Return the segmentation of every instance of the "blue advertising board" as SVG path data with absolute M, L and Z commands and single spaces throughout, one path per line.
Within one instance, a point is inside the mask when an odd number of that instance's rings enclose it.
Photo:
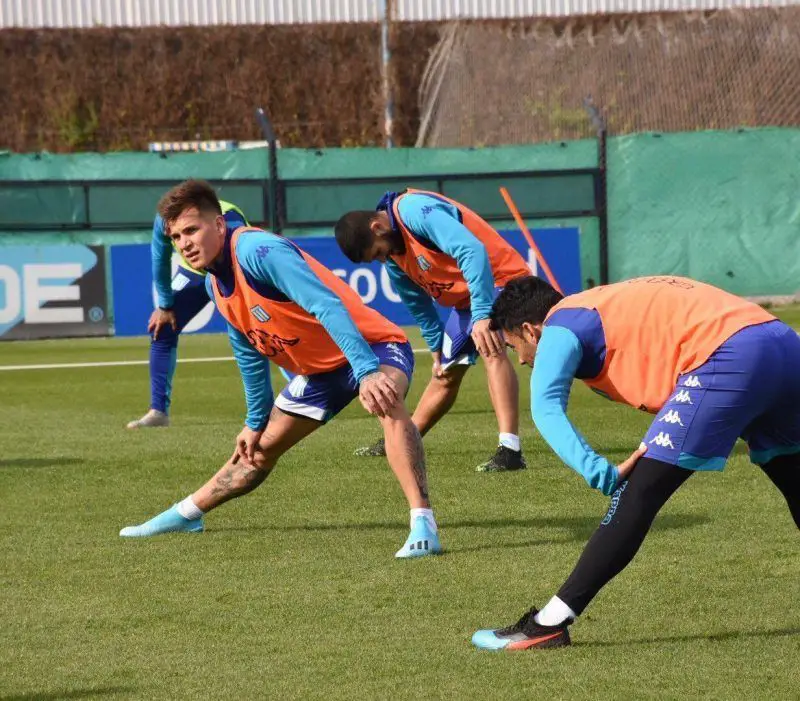
M 115 333 L 120 336 L 140 335 L 146 333 L 146 326 L 156 300 L 151 277 L 150 248 L 148 244 L 111 246 L 111 263 L 113 286 Z M 394 322 L 401 325 L 413 325 L 414 321 L 390 283 L 388 275 L 380 263 L 354 264 L 341 253 L 333 237 L 308 237 L 294 240 L 295 243 L 347 282 L 365 302 Z M 579 232 L 576 227 L 565 228 L 539 229 L 531 231 L 534 239 L 565 293 L 570 294 L 581 290 L 579 254 Z M 189 333 L 225 332 L 225 322 L 210 302 L 183 331 Z M 518 229 L 500 232 L 509 243 L 525 257 L 534 273 L 538 274 L 535 259 L 522 233 Z
M 103 247 L 69 244 L 37 246 L 0 246 L 0 340 L 13 340 L 108 335 L 110 331 L 106 312 L 105 253 Z

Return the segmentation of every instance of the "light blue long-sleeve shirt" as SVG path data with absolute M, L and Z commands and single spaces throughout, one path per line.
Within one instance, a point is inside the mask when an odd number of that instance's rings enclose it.
M 160 308 L 169 309 L 174 306 L 174 295 L 171 285 L 172 275 L 171 262 L 174 249 L 171 242 L 165 234 L 165 224 L 161 215 L 155 215 L 151 243 L 151 257 L 152 275 Z M 247 224 L 242 212 L 231 203 L 221 203 L 227 226 L 230 231 Z M 201 270 L 196 272 L 203 274 Z
M 403 196 L 398 205 L 399 215 L 406 227 L 420 240 L 431 244 L 454 259 L 466 281 L 470 294 L 470 309 L 473 322 L 489 318 L 494 299 L 494 280 L 488 253 L 483 243 L 461 223 L 457 207 L 443 200 L 426 194 L 411 193 Z M 443 328 L 431 298 L 409 278 L 397 265 L 390 261 L 387 265 L 387 270 L 397 292 L 419 325 L 425 342 L 431 350 L 440 350 L 442 346 Z
M 572 383 L 583 361 L 588 360 L 593 364 L 594 358 L 584 358 L 584 352 L 591 352 L 572 330 L 558 325 L 545 325 L 537 348 L 531 382 L 531 409 L 534 422 L 542 436 L 565 463 L 584 477 L 589 485 L 607 495 L 612 494 L 620 480 L 617 467 L 595 452 L 571 423 L 566 412 Z
M 379 360 L 361 334 L 340 298 L 319 279 L 293 244 L 280 236 L 264 231 L 248 231 L 239 237 L 235 253 L 240 266 L 251 285 L 265 297 L 293 301 L 318 320 L 340 348 L 352 367 L 357 382 L 378 369 Z M 253 429 L 264 428 L 272 402 L 272 392 L 269 383 L 267 359 L 256 350 L 242 332 L 228 324 L 228 334 L 243 381 L 247 406 L 247 425 Z M 211 271 L 219 280 L 224 293 L 233 290 L 233 276 L 230 262 L 226 260 Z M 210 275 L 206 283 L 212 297 Z M 272 357 L 278 364 L 280 358 Z
M 424 290 L 411 280 L 393 260 L 388 259 L 385 266 L 391 282 L 395 290 L 418 324 L 424 341 L 431 351 L 438 351 L 443 347 L 444 328 L 432 299 Z

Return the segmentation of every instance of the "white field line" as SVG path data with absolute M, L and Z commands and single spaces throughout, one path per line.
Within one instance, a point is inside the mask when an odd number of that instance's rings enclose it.
M 129 360 L 127 361 L 108 361 L 98 362 L 76 363 L 44 364 L 10 365 L 0 365 L 0 371 L 46 370 L 55 369 L 70 369 L 104 367 L 134 366 L 149 365 L 149 360 Z M 229 361 L 233 360 L 233 356 L 221 356 L 219 357 L 212 357 L 179 359 L 177 363 L 191 363 L 212 362 Z M 428 349 L 418 348 L 413 350 L 414 354 L 426 352 Z

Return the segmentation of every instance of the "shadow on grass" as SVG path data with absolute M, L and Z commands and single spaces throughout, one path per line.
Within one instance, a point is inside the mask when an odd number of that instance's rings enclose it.
M 595 516 L 510 518 L 477 520 L 443 521 L 440 525 L 445 534 L 460 528 L 493 529 L 519 528 L 532 529 L 542 528 L 551 529 L 564 529 L 568 531 L 567 537 L 543 538 L 532 541 L 511 543 L 504 545 L 495 544 L 453 549 L 448 548 L 448 552 L 463 552 L 500 547 L 521 547 L 555 542 L 569 542 L 587 540 L 598 526 L 603 514 Z M 357 530 L 403 530 L 407 528 L 407 523 L 398 521 L 386 521 L 382 522 L 350 523 L 329 523 L 286 525 L 279 524 L 258 526 L 227 527 L 215 532 L 221 534 L 234 531 L 251 531 L 314 532 Z M 684 528 L 691 528 L 710 522 L 708 517 L 695 514 L 667 514 L 655 520 L 651 530 L 656 532 Z M 206 534 L 215 534 L 214 529 Z
M 613 647 L 622 646 L 688 642 L 695 641 L 715 642 L 751 638 L 765 638 L 788 637 L 800 635 L 800 627 L 792 627 L 779 629 L 760 631 L 732 631 L 717 633 L 665 636 L 646 638 L 629 639 L 613 641 L 577 642 L 575 647 Z
M 81 464 L 85 462 L 84 458 L 66 457 L 55 457 L 51 458 L 16 458 L 0 459 L 0 469 L 5 468 L 41 468 Z M 1 701 L 3 697 L 0 697 Z
M 136 690 L 131 687 L 118 687 L 103 687 L 50 692 L 35 692 L 11 695 L 0 695 L 0 701 L 48 701 L 60 699 L 81 699 L 104 696 L 123 693 L 131 693 Z

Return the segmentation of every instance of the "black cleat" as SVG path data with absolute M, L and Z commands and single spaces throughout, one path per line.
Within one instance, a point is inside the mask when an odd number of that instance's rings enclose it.
M 494 630 L 479 630 L 472 636 L 472 643 L 481 649 L 498 650 L 520 650 L 537 648 L 541 649 L 562 647 L 571 645 L 568 627 L 572 620 L 570 619 L 557 626 L 545 626 L 535 623 L 535 616 L 539 610 L 532 608 L 522 616 L 518 622 L 508 627 Z
M 513 471 L 526 469 L 527 465 L 521 451 L 515 451 L 503 446 L 499 446 L 494 454 L 490 459 L 476 467 L 476 472 L 490 472 Z

